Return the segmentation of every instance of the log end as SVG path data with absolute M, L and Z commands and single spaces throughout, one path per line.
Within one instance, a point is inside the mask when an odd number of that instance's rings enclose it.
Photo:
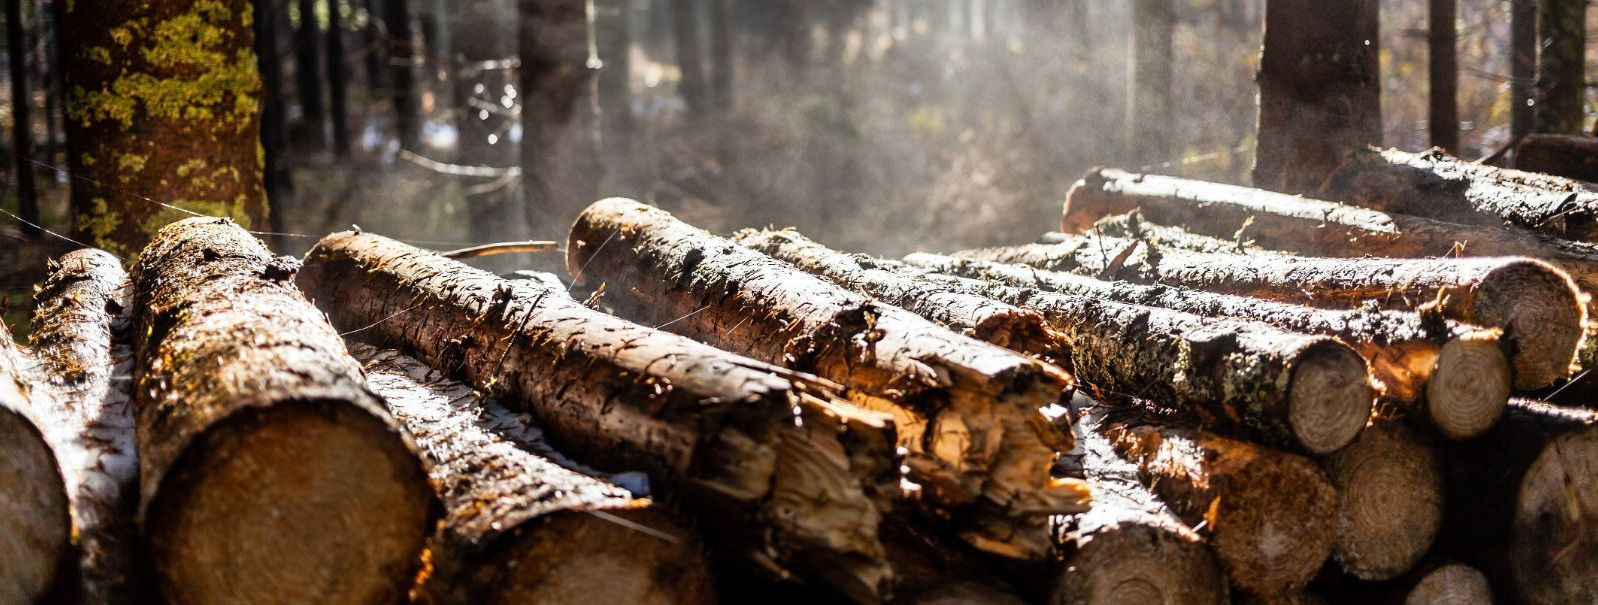
M 1474 568 L 1460 564 L 1448 564 L 1436 568 L 1420 579 L 1405 597 L 1403 605 L 1490 605 L 1494 602 L 1491 588 L 1486 576 Z
M 1105 187 L 1109 185 L 1110 179 L 1102 168 L 1094 168 L 1072 185 L 1065 200 L 1060 224 L 1060 231 L 1067 234 L 1083 233 L 1102 217 L 1120 213 L 1109 202 Z
M 1372 581 L 1396 578 L 1413 568 L 1429 549 L 1440 525 L 1443 511 L 1442 485 L 1435 452 L 1400 422 L 1380 419 L 1365 430 L 1355 442 L 1326 458 L 1322 465 L 1338 492 L 1337 536 L 1333 556 L 1343 569 L 1356 578 Z
M 1526 259 L 1518 262 L 1507 263 L 1485 276 L 1478 287 L 1470 313 L 1472 324 L 1504 328 L 1504 337 L 1513 345 L 1511 359 L 1514 366 L 1514 385 L 1517 390 L 1533 390 L 1548 386 L 1570 374 L 1584 334 L 1585 312 L 1577 288 L 1563 271 L 1540 261 Z
M 1306 348 L 1299 356 L 1292 371 L 1287 412 L 1290 427 L 1301 446 L 1311 453 L 1324 454 L 1338 450 L 1352 441 L 1363 429 L 1369 419 L 1375 395 L 1366 361 L 1349 347 L 1334 340 L 1322 340 Z
M 1590 427 L 1561 435 L 1545 446 L 1523 476 L 1516 502 L 1510 558 L 1520 595 L 1529 602 L 1592 602 L 1598 599 L 1598 427 Z
M 55 455 L 43 436 L 30 420 L 0 405 L 0 603 L 27 603 L 37 601 L 50 590 L 63 560 L 71 548 L 71 525 L 68 499 Z
M 1336 491 L 1313 463 L 1301 457 L 1288 455 L 1255 456 L 1249 466 L 1226 480 L 1232 488 L 1212 502 L 1204 520 L 1212 533 L 1211 544 L 1233 584 L 1246 592 L 1261 595 L 1277 595 L 1295 591 L 1306 586 L 1332 553 L 1336 535 L 1335 518 L 1337 503 Z
M 1426 385 L 1426 407 L 1431 422 L 1446 438 L 1464 440 L 1485 432 L 1501 418 L 1506 408 L 1512 385 L 1512 372 L 1509 358 L 1504 352 L 1497 336 L 1489 331 L 1461 336 L 1446 343 L 1441 347 L 1431 375 Z
M 164 478 L 146 510 L 145 529 L 163 593 L 173 602 L 377 602 L 402 600 L 419 565 L 423 545 L 439 509 L 423 468 L 401 435 L 388 423 L 344 401 L 310 400 L 244 409 L 217 423 L 194 441 Z
M 1208 548 L 1188 535 L 1179 534 L 1158 523 L 1124 523 L 1097 533 L 1069 558 L 1049 602 L 1056 605 L 1086 605 L 1102 603 L 1171 603 L 1218 604 L 1227 602 L 1226 582 Z

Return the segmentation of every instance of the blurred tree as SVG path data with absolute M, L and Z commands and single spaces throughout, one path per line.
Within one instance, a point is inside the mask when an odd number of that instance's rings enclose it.
M 511 154 L 501 152 L 500 141 L 504 119 L 499 111 L 500 99 L 508 97 L 503 69 L 486 69 L 488 63 L 510 55 L 515 51 L 506 35 L 502 35 L 501 27 L 510 17 L 498 2 L 470 2 L 459 6 L 453 12 L 450 27 L 456 31 L 469 34 L 452 36 L 454 72 L 452 76 L 453 93 L 456 105 L 455 122 L 459 136 L 456 155 L 458 163 L 475 166 L 502 165 Z M 519 232 L 520 216 L 509 207 L 505 188 L 489 187 L 467 193 L 465 199 L 467 219 L 473 238 L 479 241 L 501 241 L 514 238 Z
M 1511 100 L 1511 137 L 1517 139 L 1532 133 L 1535 121 L 1537 99 L 1533 95 L 1534 89 L 1533 85 L 1537 76 L 1537 37 L 1536 32 L 1537 0 L 1510 0 L 1511 20 L 1509 41 L 1511 70 L 1510 82 Z
M 60 17 L 73 174 L 72 206 L 77 239 L 127 257 L 136 254 L 160 226 L 193 213 L 231 218 L 246 228 L 257 229 L 266 224 L 267 210 L 262 188 L 260 135 L 261 85 L 253 45 L 249 0 L 147 0 L 136 2 L 67 2 Z
M 588 67 L 586 0 L 518 0 L 519 48 L 520 66 L 518 86 L 522 100 L 522 168 L 529 228 L 536 237 L 560 238 L 577 213 L 597 197 L 599 174 L 597 142 L 589 113 L 594 71 Z
M 1257 80 L 1259 88 L 1258 138 L 1253 176 L 1255 186 L 1295 193 L 1315 191 L 1350 150 L 1381 141 L 1381 130 L 1377 0 L 1351 0 L 1329 3 L 1312 0 L 1267 0 L 1262 52 Z
M 1429 102 L 1428 125 L 1432 145 L 1446 149 L 1453 153 L 1459 153 L 1459 126 L 1457 92 L 1458 86 L 1457 35 L 1456 27 L 1457 11 L 1456 0 L 1429 0 L 1428 30 Z
M 710 83 L 712 106 L 716 111 L 725 112 L 730 110 L 733 104 L 734 44 L 727 4 L 728 0 L 708 0 L 710 12 L 709 18 L 710 28 Z
M 298 95 L 302 113 L 302 134 L 304 142 L 318 148 L 325 144 L 326 109 L 324 103 L 323 76 L 320 63 L 320 29 L 315 0 L 297 0 L 299 20 L 294 37 L 294 66 Z
M 21 0 L 5 0 L 5 14 L 11 90 L 11 104 L 13 127 L 13 146 L 12 151 L 20 215 L 25 221 L 38 225 L 40 220 L 32 161 L 33 147 L 29 107 L 32 103 L 28 79 L 27 37 L 24 25 Z M 31 235 L 38 235 L 41 231 L 36 227 L 24 224 L 23 231 Z
M 269 212 L 271 231 L 279 233 L 289 230 L 283 219 L 285 206 L 292 190 L 291 172 L 284 162 L 289 136 L 284 108 L 287 101 L 284 95 L 281 51 L 278 43 L 280 27 L 286 17 L 286 0 L 253 0 L 254 42 L 262 84 L 261 140 L 263 163 L 263 181 Z
M 383 12 L 384 26 L 388 33 L 390 63 L 391 67 L 390 88 L 396 119 L 396 130 L 401 148 L 414 149 L 419 138 L 419 110 L 416 96 L 417 92 L 416 75 L 417 65 L 411 13 L 407 0 L 386 0 Z
M 1171 138 L 1172 35 L 1176 24 L 1175 0 L 1134 0 L 1132 4 L 1132 31 L 1128 90 L 1127 149 L 1135 161 L 1144 163 L 1174 157 L 1178 151 L 1173 149 Z
M 688 107 L 690 114 L 696 116 L 704 116 L 708 107 L 707 91 L 703 67 L 704 61 L 700 39 L 700 31 L 695 0 L 671 0 L 672 18 L 676 48 L 676 61 L 680 72 L 679 91 Z
M 1585 26 L 1586 0 L 1541 0 L 1539 4 L 1538 31 L 1540 54 L 1538 64 L 1537 83 L 1541 98 L 1536 111 L 1536 131 L 1563 134 L 1580 134 L 1585 116 L 1585 51 L 1586 33 Z
M 639 124 L 633 115 L 630 85 L 631 69 L 631 9 L 629 0 L 595 0 L 595 25 L 596 49 L 602 62 L 597 83 L 603 129 L 602 134 L 608 158 L 614 159 L 617 154 L 610 152 L 630 147 L 629 137 Z
M 388 68 L 386 64 L 387 55 L 383 29 L 382 0 L 364 0 L 365 18 L 365 25 L 362 29 L 362 40 L 364 61 L 368 87 L 372 92 L 373 96 L 377 96 L 385 90 Z
M 333 148 L 337 156 L 341 158 L 348 154 L 350 143 L 347 96 L 348 82 L 344 44 L 344 20 L 341 0 L 327 0 L 328 20 L 326 52 L 325 56 L 327 69 L 329 96 L 329 113 Z

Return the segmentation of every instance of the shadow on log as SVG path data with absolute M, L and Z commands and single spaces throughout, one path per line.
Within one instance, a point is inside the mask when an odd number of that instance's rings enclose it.
M 22 371 L 23 358 L 13 342 L 9 330 L 0 330 L 0 603 L 29 603 L 42 599 L 52 588 L 66 566 L 71 551 L 72 525 L 69 512 L 69 494 L 57 456 L 30 403 L 27 386 Z

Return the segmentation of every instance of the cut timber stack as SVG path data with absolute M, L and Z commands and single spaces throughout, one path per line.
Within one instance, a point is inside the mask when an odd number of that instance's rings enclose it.
M 23 359 L 12 340 L 9 330 L 0 330 L 0 603 L 28 603 L 40 600 L 53 588 L 71 549 L 72 524 L 69 513 L 69 494 L 57 456 L 33 411 L 22 369 Z
M 630 200 L 612 199 L 594 203 L 579 216 L 568 240 L 568 264 L 578 284 L 606 284 L 607 300 L 632 316 L 758 359 L 814 373 L 845 384 L 856 401 L 895 417 L 911 480 L 923 487 L 923 499 L 940 515 L 949 514 L 957 532 L 976 548 L 1004 556 L 1037 560 L 1049 552 L 1048 516 L 1083 510 L 1087 498 L 1079 482 L 1052 479 L 1048 471 L 1057 449 L 1069 448 L 1070 436 L 1054 426 L 1041 410 L 1070 392 L 1071 377 L 1052 365 L 949 331 L 907 311 L 856 295 L 766 256 L 686 224 L 664 212 Z
M 501 394 L 505 403 L 530 414 L 558 449 L 600 467 L 644 470 L 665 491 L 699 513 L 706 536 L 722 555 L 780 578 L 822 579 L 859 602 L 877 602 L 891 594 L 894 578 L 879 537 L 879 524 L 897 488 L 892 421 L 837 399 L 835 385 L 809 375 L 785 370 L 598 312 L 535 280 L 507 281 L 436 254 L 375 235 L 347 232 L 327 236 L 310 251 L 298 283 L 332 314 L 335 323 L 372 344 L 400 349 L 483 390 Z
M 715 599 L 705 557 L 695 538 L 649 501 L 601 478 L 572 470 L 529 449 L 535 444 L 514 441 L 512 436 L 528 433 L 504 408 L 482 402 L 469 386 L 436 376 L 431 368 L 398 353 L 356 344 L 354 354 L 365 364 L 369 383 L 385 401 L 433 465 L 431 474 L 446 509 L 445 521 L 429 546 L 432 571 L 421 587 L 425 601 L 441 603 L 517 603 L 578 604 L 595 602 L 652 604 L 709 603 Z
M 419 564 L 419 555 L 439 508 L 413 446 L 375 396 L 366 388 L 360 366 L 349 356 L 340 337 L 293 285 L 297 261 L 272 256 L 262 243 L 228 220 L 196 218 L 167 225 L 143 252 L 133 271 L 137 378 L 134 390 L 141 486 L 139 512 L 162 594 L 170 602 L 376 602 L 403 599 Z
M 1330 339 L 1307 337 L 1245 322 L 1209 321 L 1189 314 L 1102 301 L 1095 297 L 1052 294 L 923 275 L 890 262 L 848 257 L 791 232 L 749 232 L 738 240 L 744 244 L 887 300 L 916 306 L 934 294 L 999 300 L 1044 314 L 1054 325 L 1078 373 L 1103 391 L 1141 392 L 1218 424 L 1230 424 L 1279 443 L 1318 453 L 1332 452 L 1350 442 L 1368 420 L 1372 396 L 1363 360 L 1345 346 Z M 870 272 L 850 270 L 868 262 Z

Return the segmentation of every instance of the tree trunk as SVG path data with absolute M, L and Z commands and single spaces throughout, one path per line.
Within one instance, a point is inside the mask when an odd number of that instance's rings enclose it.
M 1432 146 L 1442 148 L 1451 153 L 1460 153 L 1457 91 L 1458 87 L 1457 37 L 1456 22 L 1458 15 L 1457 0 L 1428 0 L 1428 61 L 1429 95 L 1428 128 Z
M 383 0 L 365 0 L 366 22 L 362 30 L 362 42 L 364 49 L 364 61 L 369 95 L 374 99 L 386 96 L 387 76 L 389 70 L 386 38 L 389 34 L 386 30 L 386 19 L 382 10 Z
M 298 283 L 332 313 L 337 324 L 378 345 L 399 347 L 434 367 L 449 369 L 480 389 L 504 394 L 504 401 L 530 414 L 559 449 L 608 468 L 646 469 L 652 480 L 705 515 L 703 527 L 724 553 L 775 576 L 820 577 L 861 602 L 882 598 L 891 578 L 878 537 L 879 520 L 895 488 L 892 432 L 885 418 L 834 399 L 834 387 L 816 378 L 783 370 L 594 311 L 533 281 L 508 282 L 435 254 L 379 237 L 345 232 L 324 238 L 309 254 Z M 796 427 L 797 422 L 830 430 L 808 431 Z
M 263 171 L 262 175 L 270 226 L 272 232 L 283 233 L 288 231 L 285 214 L 292 195 L 292 173 L 284 163 L 289 137 L 285 108 L 288 100 L 283 90 L 282 60 L 278 43 L 278 29 L 287 10 L 283 0 L 253 0 L 255 45 L 262 82 L 261 145 Z M 276 236 L 279 249 L 286 243 L 281 236 Z
M 73 547 L 68 486 L 44 425 L 34 410 L 22 372 L 23 358 L 12 341 L 9 330 L 0 330 L 0 534 L 7 538 L 0 542 L 0 601 L 11 603 L 41 602 L 62 575 Z
M 732 236 L 734 241 L 827 279 L 840 286 L 906 309 L 960 333 L 1053 363 L 1068 367 L 1070 358 L 1061 334 L 1052 329 L 1041 314 L 979 295 L 957 292 L 887 270 L 874 259 L 863 255 L 851 255 L 831 250 L 793 231 L 746 230 Z
M 1328 5 L 1310 0 L 1267 0 L 1263 44 L 1257 78 L 1259 89 L 1258 141 L 1253 174 L 1255 186 L 1298 194 L 1315 190 L 1350 151 L 1381 141 L 1378 21 L 1377 0 L 1351 0 Z
M 1380 210 L 1479 225 L 1511 224 L 1565 238 L 1598 243 L 1598 187 L 1563 178 L 1466 162 L 1436 150 L 1416 154 L 1370 148 L 1353 153 L 1327 182 L 1319 197 Z
M 1429 420 L 1440 432 L 1452 439 L 1465 439 L 1487 430 L 1501 415 L 1509 396 L 1512 370 L 1496 333 L 1453 323 L 1425 313 L 1373 309 L 1325 310 L 1253 298 L 1166 286 L 1145 286 L 1018 266 L 915 253 L 906 259 L 913 264 L 943 273 L 1007 284 L 1019 288 L 1029 287 L 1119 303 L 1166 309 L 1208 317 L 1249 319 L 1294 332 L 1335 337 L 1347 342 L 1367 360 L 1382 398 Z
M 1586 109 L 1585 56 L 1586 44 L 1586 0 L 1540 0 L 1537 4 L 1538 47 L 1540 51 L 1537 67 L 1537 83 L 1540 99 L 1536 106 L 1536 131 L 1544 133 L 1582 135 Z
M 142 2 L 87 3 L 67 2 L 61 20 L 69 113 L 68 134 L 72 142 L 73 197 L 74 237 L 124 257 L 134 256 L 162 225 L 193 213 L 229 217 L 247 229 L 266 225 L 267 211 L 261 176 L 260 122 L 261 88 L 248 20 L 249 0 L 230 0 L 200 4 L 177 0 L 153 0 Z
M 1178 152 L 1170 139 L 1172 79 L 1172 37 L 1176 22 L 1175 0 L 1133 0 L 1131 9 L 1132 22 L 1130 62 L 1128 72 L 1128 110 L 1126 148 L 1135 162 L 1144 163 L 1162 161 L 1176 156 Z
M 704 58 L 700 41 L 700 31 L 695 0 L 669 0 L 671 4 L 676 50 L 676 62 L 681 75 L 679 91 L 688 108 L 689 114 L 702 118 L 709 106 L 704 69 Z
M 1370 581 L 1396 578 L 1414 568 L 1429 550 L 1442 519 L 1443 501 L 1441 473 L 1434 449 L 1397 420 L 1377 419 L 1353 443 L 1322 460 L 1321 466 L 1338 492 L 1337 529 L 1333 557 L 1346 572 L 1362 580 Z
M 1598 181 L 1598 140 L 1584 135 L 1567 135 L 1539 134 L 1526 137 L 1515 148 L 1515 168 L 1522 171 L 1544 173 L 1575 180 L 1589 182 Z
M 448 603 L 516 602 L 575 603 L 589 602 L 669 604 L 713 601 L 712 581 L 703 549 L 695 538 L 642 494 L 634 494 L 599 475 L 568 469 L 550 453 L 542 455 L 527 438 L 531 432 L 500 406 L 483 403 L 471 387 L 451 380 L 440 380 L 432 368 L 395 352 L 359 345 L 353 351 L 365 367 L 369 383 L 409 433 L 432 466 L 430 475 L 446 510 L 445 523 L 429 543 L 432 572 L 421 588 L 427 602 Z
M 436 518 L 437 505 L 414 447 L 364 383 L 362 372 L 322 313 L 305 300 L 291 283 L 298 264 L 292 258 L 273 258 L 263 244 L 233 224 L 219 219 L 193 218 L 163 228 L 133 269 L 137 378 L 133 388 L 140 463 L 140 519 L 163 596 L 174 602 L 230 601 L 242 595 L 270 595 L 288 602 L 369 602 L 402 599 L 413 578 L 425 538 Z M 233 556 L 241 544 L 249 545 L 250 557 Z
M 417 56 L 413 20 L 408 0 L 386 0 L 382 15 L 388 34 L 388 54 L 391 73 L 389 77 L 393 105 L 396 116 L 396 132 L 402 149 L 415 149 L 419 143 L 421 115 L 417 100 Z
M 327 0 L 329 15 L 325 58 L 328 78 L 330 108 L 329 112 L 333 149 L 338 158 L 347 157 L 350 147 L 350 138 L 347 94 L 348 88 L 348 71 L 346 65 L 344 18 L 341 0 Z
M 23 21 L 21 0 L 5 0 L 6 25 L 11 91 L 10 106 L 13 124 L 12 151 L 20 218 L 25 222 L 21 226 L 23 233 L 36 236 L 41 234 L 39 209 L 34 177 L 33 148 L 30 113 L 30 108 L 33 102 L 28 84 L 27 37 Z
M 956 253 L 959 257 L 1031 265 L 1041 268 L 1150 284 L 1158 283 L 1323 307 L 1353 307 L 1373 300 L 1388 308 L 1417 308 L 1432 301 L 1445 318 L 1504 331 L 1504 337 L 1511 347 L 1516 389 L 1532 391 L 1568 376 L 1584 331 L 1584 312 L 1578 291 L 1563 271 L 1540 261 L 1516 257 L 1419 259 L 1298 257 L 1274 254 L 1237 255 L 1184 252 L 1172 254 L 1139 240 L 1105 237 L 1080 237 L 1067 244 L 1030 245 Z
M 1052 428 L 1040 410 L 1072 387 L 1070 376 L 1051 365 L 943 329 L 908 312 L 857 296 L 787 265 L 686 224 L 664 212 L 629 200 L 611 199 L 595 203 L 580 215 L 568 241 L 568 264 L 578 284 L 614 283 L 612 303 L 640 319 L 757 359 L 815 373 L 847 385 L 856 401 L 895 416 L 911 479 L 923 487 L 925 501 L 941 512 L 958 512 L 956 528 L 963 538 L 983 551 L 1016 558 L 1039 558 L 1047 553 L 1046 519 L 1053 514 L 1081 510 L 1079 486 L 1051 481 L 1048 470 L 1057 448 L 1069 448 L 1069 435 Z
M 119 260 L 102 250 L 84 249 L 62 256 L 35 296 L 30 347 L 38 363 L 30 369 L 33 401 L 61 461 L 78 544 L 75 582 L 62 593 L 70 603 L 140 603 L 153 598 L 135 522 L 138 484 L 133 414 L 125 377 L 132 373 L 131 350 L 112 341 L 127 325 L 128 282 Z
M 302 128 L 306 141 L 318 149 L 326 145 L 325 135 L 327 118 L 322 77 L 320 43 L 321 35 L 319 22 L 315 9 L 317 4 L 316 0 L 297 0 L 299 23 L 294 32 L 294 66 L 299 100 L 302 111 Z
M 710 95 L 712 108 L 723 113 L 732 110 L 734 98 L 733 88 L 734 80 L 734 45 L 727 0 L 708 0 L 710 15 L 710 50 L 709 54 L 710 76 Z
M 520 70 L 518 87 L 522 98 L 522 178 L 526 197 L 527 223 L 534 238 L 558 238 L 560 227 L 570 223 L 582 206 L 597 197 L 600 172 L 597 146 L 591 125 L 594 70 L 588 66 L 585 0 L 518 0 Z
M 1287 594 L 1306 586 L 1330 555 L 1335 541 L 1336 491 L 1315 464 L 1304 458 L 1196 430 L 1113 420 L 1117 411 L 1110 411 L 1102 428 L 1117 451 L 1137 465 L 1143 481 L 1185 522 L 1195 526 L 1203 523 L 1210 547 L 1233 585 L 1246 593 L 1267 596 Z
M 481 65 L 513 55 L 516 46 L 502 34 L 501 25 L 515 14 L 493 3 L 478 2 L 461 5 L 453 13 L 453 28 L 468 35 L 453 36 L 452 58 L 462 64 L 451 75 L 458 110 L 454 121 L 459 133 L 456 162 L 470 166 L 507 165 L 516 154 L 501 147 L 498 138 L 508 120 L 493 112 L 474 107 L 469 101 L 491 99 L 497 105 L 505 85 L 513 83 L 509 73 L 479 69 Z M 511 189 L 500 188 L 483 192 L 468 192 L 465 196 L 467 223 L 474 239 L 483 242 L 496 242 L 514 239 L 526 232 Z M 486 92 L 477 93 L 479 87 Z
M 603 148 L 607 161 L 626 163 L 625 157 L 634 152 L 631 139 L 638 123 L 633 115 L 630 84 L 631 72 L 630 52 L 632 44 L 631 34 L 631 0 L 596 0 L 595 31 L 597 50 L 603 64 L 598 76 L 598 93 L 601 109 Z
M 1538 0 L 1510 0 L 1510 79 L 1509 83 L 1511 112 L 1510 133 L 1512 139 L 1532 134 L 1536 118 L 1536 104 L 1540 100 L 1535 96 L 1537 76 L 1537 10 Z

